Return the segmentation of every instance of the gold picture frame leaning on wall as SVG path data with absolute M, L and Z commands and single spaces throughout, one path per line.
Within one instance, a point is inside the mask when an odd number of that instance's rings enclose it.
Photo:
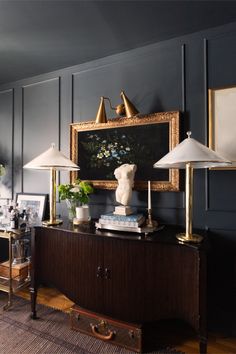
M 162 112 L 128 118 L 120 118 L 109 119 L 107 123 L 97 123 L 90 121 L 71 124 L 70 129 L 71 138 L 70 151 L 70 156 L 73 162 L 80 166 L 80 171 L 71 173 L 71 183 L 77 178 L 91 181 L 94 187 L 100 189 L 114 189 L 118 186 L 114 176 L 114 169 L 125 163 L 134 163 L 138 166 L 135 176 L 134 189 L 139 190 L 143 190 L 147 189 L 147 181 L 151 180 L 152 191 L 179 191 L 179 171 L 176 169 L 164 170 L 154 169 L 153 164 L 176 146 L 179 142 L 179 112 Z
M 225 88 L 210 89 L 208 90 L 209 98 L 209 147 L 215 151 L 221 156 L 231 161 L 233 166 L 229 167 L 216 168 L 219 169 L 226 169 L 224 170 L 236 169 L 236 126 L 235 122 L 236 112 L 236 87 L 229 87 Z

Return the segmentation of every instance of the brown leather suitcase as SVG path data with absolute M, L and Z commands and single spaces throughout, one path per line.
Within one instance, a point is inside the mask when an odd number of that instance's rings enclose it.
M 138 352 L 142 352 L 142 329 L 141 325 L 128 323 L 115 320 L 108 317 L 84 310 L 75 304 L 70 310 L 70 318 L 71 328 L 73 329 L 113 344 L 124 347 L 131 350 Z

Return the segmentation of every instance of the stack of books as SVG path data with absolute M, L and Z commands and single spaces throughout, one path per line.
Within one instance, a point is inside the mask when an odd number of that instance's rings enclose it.
M 145 217 L 141 214 L 123 215 L 119 215 L 111 213 L 107 214 L 101 215 L 99 221 L 98 221 L 101 226 L 105 226 L 106 229 L 107 227 L 106 226 L 116 226 L 119 230 L 119 226 L 121 229 L 123 228 L 127 229 L 136 228 L 140 227 L 144 222 L 145 221 Z

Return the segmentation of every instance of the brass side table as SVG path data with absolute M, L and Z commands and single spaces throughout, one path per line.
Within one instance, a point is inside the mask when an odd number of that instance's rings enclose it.
M 16 240 L 18 240 L 25 236 L 25 232 L 20 230 L 9 230 L 5 231 L 0 231 L 0 238 L 6 239 L 8 240 L 9 254 L 8 267 L 3 266 L 1 261 L 0 266 L 6 269 L 2 274 L 0 272 L 0 291 L 8 293 L 8 299 L 7 304 L 3 306 L 3 310 L 9 309 L 12 305 L 12 295 L 20 289 L 25 286 L 29 284 L 30 280 L 30 261 L 25 262 L 25 267 L 27 267 L 27 274 L 25 278 L 21 279 L 13 276 L 13 267 L 12 263 L 13 261 L 12 246 Z

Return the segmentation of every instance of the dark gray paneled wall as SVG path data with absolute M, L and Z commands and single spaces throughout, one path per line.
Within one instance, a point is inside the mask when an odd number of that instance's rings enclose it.
M 8 182 L 4 181 L 9 188 L 8 197 L 17 192 L 49 193 L 49 177 L 47 172 L 21 170 L 22 165 L 45 150 L 54 142 L 69 157 L 69 123 L 73 122 L 91 120 L 95 118 L 101 96 L 109 96 L 114 106 L 120 102 L 119 92 L 123 89 L 142 113 L 176 110 L 182 111 L 181 126 L 182 139 L 187 129 L 192 129 L 193 137 L 207 145 L 208 127 L 208 88 L 236 85 L 235 63 L 236 59 L 236 22 L 229 25 L 170 40 L 62 70 L 8 84 L 0 87 L 0 116 L 1 120 L 0 141 L 0 155 L 3 162 L 8 162 Z M 215 266 L 211 279 L 213 299 L 217 299 L 217 286 L 225 275 L 222 264 L 224 257 L 228 257 L 227 249 L 236 243 L 236 223 L 235 219 L 236 205 L 236 171 L 212 171 L 196 170 L 195 177 L 194 226 L 211 230 L 213 242 L 212 251 L 210 258 Z M 153 193 L 153 203 L 154 215 L 165 223 L 184 223 L 184 192 Z M 92 215 L 97 218 L 100 213 L 113 208 L 114 191 L 96 191 L 91 202 Z M 146 206 L 147 195 L 143 192 L 134 192 L 132 204 L 144 210 Z M 68 174 L 64 173 L 60 175 L 60 182 L 68 181 Z M 114 116 L 107 106 L 108 117 Z M 5 190 L 2 186 L 0 191 L 4 197 Z M 228 309 L 223 308 L 222 313 L 227 314 Z M 58 210 L 64 212 L 58 202 Z
M 9 84 L 0 87 L 1 147 L 1 159 L 8 162 L 8 177 L 12 174 L 14 179 L 8 178 L 9 193 L 1 187 L 2 197 L 10 197 L 17 192 L 48 192 L 48 177 L 46 172 L 21 170 L 22 165 L 49 147 L 51 142 L 55 142 L 57 146 L 69 156 L 69 123 L 94 119 L 101 95 L 110 97 L 114 105 L 120 103 L 119 93 L 123 88 L 143 114 L 158 111 L 178 110 L 182 111 L 181 127 L 182 139 L 188 127 L 193 131 L 193 136 L 202 142 L 207 144 L 207 92 L 208 88 L 232 85 L 236 84 L 235 66 L 236 52 L 235 38 L 236 34 L 236 23 L 211 30 L 163 42 L 92 62 Z M 236 171 L 195 171 L 195 189 L 203 191 L 195 197 L 194 220 L 195 226 L 214 228 L 235 229 L 234 219 L 236 188 L 234 181 Z M 183 193 L 154 193 L 153 197 L 155 214 L 166 222 L 183 222 Z M 98 215 L 102 209 L 113 205 L 114 192 L 98 191 L 92 200 L 94 216 Z M 134 193 L 133 204 L 145 208 L 146 194 Z M 61 181 L 68 181 L 68 175 L 61 173 Z M 107 106 L 110 117 L 115 115 Z M 100 206 L 97 213 L 95 205 Z M 225 217 L 219 218 L 220 212 Z
M 1 149 L 2 162 L 8 161 L 8 177 L 12 174 L 14 179 L 8 178 L 8 192 L 1 186 L 2 197 L 10 197 L 17 192 L 46 193 L 49 189 L 47 172 L 21 170 L 22 165 L 45 150 L 54 142 L 69 157 L 69 123 L 78 121 L 93 120 L 96 114 L 101 94 L 110 97 L 114 105 L 120 103 L 119 93 L 123 89 L 143 114 L 160 111 L 180 110 L 182 112 L 181 125 L 182 139 L 186 130 L 190 128 L 195 138 L 207 144 L 207 93 L 208 87 L 216 87 L 236 84 L 236 76 L 234 70 L 236 55 L 236 24 L 229 25 L 152 45 L 62 70 L 23 80 L 0 87 Z M 236 187 L 234 183 L 235 171 L 195 171 L 195 189 L 202 192 L 196 194 L 194 205 L 194 224 L 199 227 L 235 229 L 234 217 L 235 207 Z M 165 222 L 183 223 L 183 192 L 177 193 L 153 193 L 154 214 Z M 107 208 L 113 208 L 114 192 L 98 191 L 92 199 L 94 217 Z M 134 192 L 133 204 L 141 208 L 146 207 L 146 193 Z M 64 173 L 59 177 L 62 182 L 68 181 L 68 174 Z M 108 116 L 113 117 L 114 113 L 107 106 Z M 223 213 L 224 218 L 219 218 L 219 213 Z

